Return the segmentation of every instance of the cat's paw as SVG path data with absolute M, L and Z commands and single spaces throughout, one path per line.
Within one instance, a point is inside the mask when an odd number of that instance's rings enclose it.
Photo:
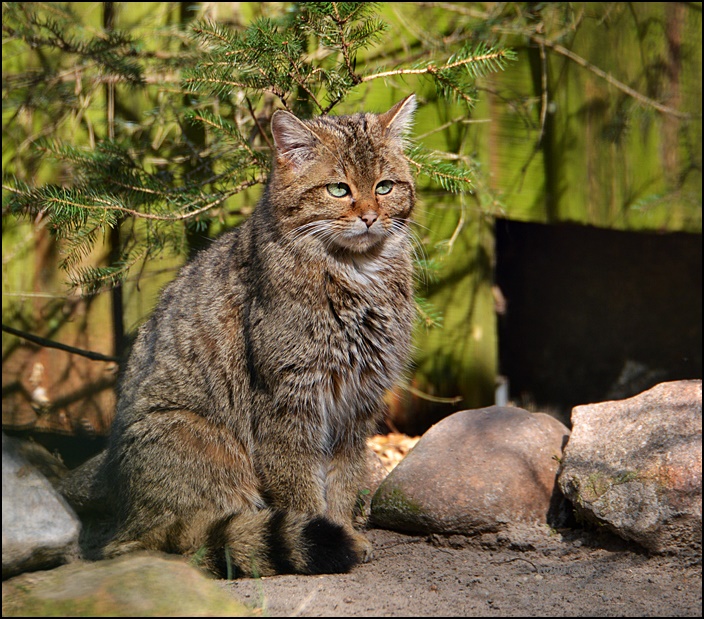
M 353 529 L 350 534 L 354 541 L 353 548 L 357 555 L 361 563 L 368 563 L 373 557 L 373 545 L 364 534 Z
M 102 553 L 102 557 L 105 559 L 115 558 L 130 553 L 145 550 L 145 545 L 140 541 L 134 540 L 136 541 L 124 541 L 120 542 L 116 541 L 111 542 L 105 546 Z

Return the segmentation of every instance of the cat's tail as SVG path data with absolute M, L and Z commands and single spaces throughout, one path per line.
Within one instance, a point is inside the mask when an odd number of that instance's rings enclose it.
M 107 478 L 106 465 L 107 451 L 104 450 L 78 467 L 72 470 L 62 479 L 57 483 L 56 488 L 64 497 L 75 511 L 80 514 L 88 512 L 102 512 L 109 513 L 114 511 L 113 498 L 110 490 L 111 486 Z
M 360 561 L 353 536 L 343 527 L 322 516 L 312 518 L 299 514 L 290 514 L 268 509 L 255 512 L 238 513 L 221 520 L 210 528 L 206 547 L 193 559 L 203 567 L 223 578 L 252 577 L 290 573 L 315 574 L 347 572 Z

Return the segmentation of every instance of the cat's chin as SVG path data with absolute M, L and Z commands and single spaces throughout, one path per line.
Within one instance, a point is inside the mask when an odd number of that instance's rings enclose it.
M 338 236 L 335 240 L 335 246 L 340 252 L 356 255 L 365 255 L 377 253 L 383 246 L 386 236 L 367 233 L 363 233 L 352 236 Z
M 377 252 L 384 244 L 389 237 L 378 223 L 368 228 L 363 225 L 354 225 L 344 230 L 340 231 L 331 239 L 334 245 L 344 252 L 352 254 L 364 255 Z

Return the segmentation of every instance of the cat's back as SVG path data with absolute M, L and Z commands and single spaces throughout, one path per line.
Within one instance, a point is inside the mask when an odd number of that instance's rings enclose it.
M 247 248 L 242 236 L 247 236 L 245 224 L 224 234 L 183 266 L 176 277 L 162 290 L 157 304 L 151 316 L 140 328 L 121 381 L 118 418 L 132 418 L 141 415 L 142 405 L 153 408 L 163 402 L 176 402 L 199 410 L 212 402 L 218 382 L 222 385 L 232 383 L 232 374 L 245 352 L 241 336 L 242 310 L 246 293 Z M 226 359 L 231 365 L 225 368 Z

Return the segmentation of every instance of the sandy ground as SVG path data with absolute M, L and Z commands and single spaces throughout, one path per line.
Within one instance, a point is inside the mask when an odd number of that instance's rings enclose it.
M 472 539 L 456 536 L 450 538 L 420 537 L 376 529 L 366 532 L 376 548 L 372 562 L 356 567 L 350 574 L 313 576 L 290 575 L 222 582 L 222 586 L 264 616 L 338 617 L 391 616 L 685 616 L 700 617 L 702 613 L 701 557 L 649 556 L 635 547 L 607 534 L 572 529 L 559 532 L 540 529 L 515 535 L 501 534 Z

